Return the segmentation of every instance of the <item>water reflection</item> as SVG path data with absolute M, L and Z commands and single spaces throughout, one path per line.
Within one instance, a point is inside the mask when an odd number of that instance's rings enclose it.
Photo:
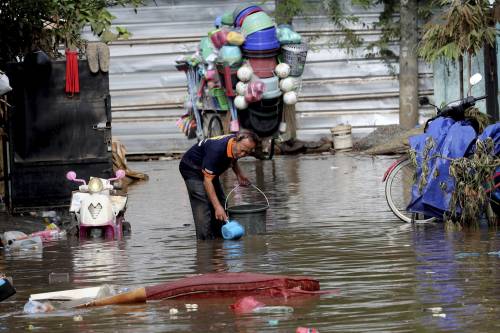
M 239 241 L 215 241 L 197 242 L 187 193 L 177 169 L 177 161 L 167 161 L 132 163 L 131 168 L 146 172 L 151 180 L 130 186 L 127 220 L 132 224 L 132 235 L 120 241 L 90 240 L 83 242 L 69 240 L 56 242 L 39 253 L 16 256 L 0 253 L 0 267 L 13 276 L 19 294 L 0 304 L 0 332 L 24 331 L 31 325 L 41 331 L 68 332 L 293 332 L 297 326 L 315 327 L 324 332 L 350 332 L 466 331 L 497 332 L 500 303 L 499 258 L 486 253 L 500 250 L 499 232 L 483 230 L 446 233 L 442 225 L 413 227 L 400 222 L 389 210 L 385 201 L 382 175 L 393 160 L 338 156 L 279 157 L 271 161 L 244 160 L 241 165 L 252 181 L 268 195 L 271 206 L 267 214 L 267 231 L 264 235 L 247 236 Z M 200 273 L 245 271 L 275 274 L 306 275 L 319 279 L 322 289 L 338 289 L 340 294 L 302 299 L 270 299 L 265 302 L 284 303 L 294 307 L 296 311 L 288 317 L 235 316 L 228 307 L 236 299 L 190 300 L 199 304 L 198 311 L 187 311 L 184 301 L 161 301 L 137 305 L 78 310 L 61 310 L 50 315 L 26 316 L 20 312 L 30 294 L 108 284 L 130 287 L 153 285 Z M 263 199 L 257 191 L 242 188 L 232 200 L 257 201 Z M 50 272 L 68 273 L 71 281 L 61 284 L 47 284 Z M 222 179 L 227 193 L 236 185 L 236 178 L 230 173 Z M 446 317 L 436 317 L 424 309 L 441 306 Z M 478 257 L 457 258 L 456 253 L 479 253 Z M 169 311 L 173 306 L 180 311 L 174 316 Z M 73 320 L 75 315 L 82 316 L 82 321 Z

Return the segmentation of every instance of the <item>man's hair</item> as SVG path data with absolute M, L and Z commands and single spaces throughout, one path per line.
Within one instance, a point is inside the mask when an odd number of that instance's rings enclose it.
M 243 130 L 243 131 L 238 132 L 236 136 L 236 141 L 239 142 L 243 140 L 244 139 L 248 139 L 251 141 L 253 141 L 257 146 L 260 142 L 260 137 L 259 139 L 258 135 L 251 131 L 247 130 Z

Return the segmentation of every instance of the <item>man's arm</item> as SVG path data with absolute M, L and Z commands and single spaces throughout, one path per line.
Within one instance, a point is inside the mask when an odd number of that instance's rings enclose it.
M 237 160 L 233 160 L 232 163 L 232 169 L 236 176 L 240 185 L 246 186 L 250 185 L 250 182 L 246 176 L 244 175 L 239 166 Z
M 216 219 L 223 221 L 229 220 L 228 219 L 228 217 L 223 206 L 221 204 L 218 198 L 212 181 L 214 177 L 208 175 L 204 175 L 204 181 L 203 183 L 209 199 L 213 206 L 215 211 L 215 215 Z

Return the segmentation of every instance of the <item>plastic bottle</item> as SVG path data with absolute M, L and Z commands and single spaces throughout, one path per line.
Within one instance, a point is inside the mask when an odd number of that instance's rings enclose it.
M 295 310 L 294 309 L 293 307 L 285 306 L 265 306 L 261 307 L 254 308 L 252 312 L 255 313 L 269 314 L 278 313 L 291 313 Z
M 13 241 L 7 248 L 10 250 L 19 250 L 24 249 L 28 250 L 33 249 L 41 249 L 42 247 L 42 240 L 40 236 L 36 236 L 34 237 L 30 237 L 25 239 L 21 239 Z
M 32 237 L 40 236 L 42 239 L 42 241 L 48 241 L 62 238 L 67 235 L 65 231 L 55 230 L 45 230 L 41 231 L 35 232 L 29 235 Z

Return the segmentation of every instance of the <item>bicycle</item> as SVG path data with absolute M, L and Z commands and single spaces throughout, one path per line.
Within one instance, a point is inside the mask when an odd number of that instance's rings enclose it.
M 391 211 L 400 219 L 405 222 L 412 223 L 428 223 L 436 221 L 437 218 L 413 212 L 406 210 L 412 198 L 412 187 L 415 183 L 416 167 L 409 157 L 409 155 L 394 162 L 387 170 L 384 175 L 383 180 L 385 183 L 385 197 Z M 478 101 L 486 98 L 488 96 L 482 96 L 477 98 L 472 96 L 468 96 L 460 100 L 449 103 L 442 109 L 434 105 L 437 111 L 437 115 L 426 122 L 424 132 L 426 132 L 428 125 L 434 120 L 439 117 L 451 117 L 455 119 L 464 119 L 464 112 L 471 107 Z M 477 84 L 481 79 L 474 75 L 471 79 L 471 85 Z M 420 104 L 430 104 L 427 98 L 420 99 Z M 494 187 L 490 191 L 500 187 L 500 184 L 496 183 Z M 498 178 L 498 171 L 492 178 Z

